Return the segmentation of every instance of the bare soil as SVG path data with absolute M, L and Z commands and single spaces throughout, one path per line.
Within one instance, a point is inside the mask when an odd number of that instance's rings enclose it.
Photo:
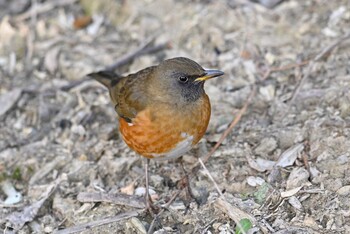
M 237 223 L 247 216 L 254 227 L 247 233 L 350 233 L 350 39 L 350 0 L 327 1 L 323 0 L 283 1 L 272 9 L 246 0 L 200 1 L 151 0 L 111 1 L 66 0 L 58 1 L 0 0 L 0 232 L 5 233 L 74 233 L 144 233 L 148 232 L 164 233 L 238 233 Z M 118 134 L 117 117 L 106 90 L 96 82 L 85 78 L 85 74 L 103 69 L 119 60 L 128 62 L 115 70 L 121 74 L 127 74 L 158 63 L 164 59 L 179 56 L 189 57 L 205 67 L 223 70 L 226 76 L 207 82 L 206 89 L 212 104 L 212 116 L 206 135 L 196 148 L 183 157 L 183 165 L 189 173 L 198 163 L 198 158 L 204 158 L 239 114 L 244 114 L 205 165 L 189 179 L 196 201 L 187 198 L 185 190 L 155 219 L 143 210 L 142 195 L 144 188 L 143 160 L 126 146 Z M 150 166 L 150 184 L 157 204 L 166 204 L 180 189 L 176 183 L 185 175 L 178 162 L 152 162 Z M 141 50 L 143 55 L 129 61 L 122 56 Z M 152 54 L 143 47 L 155 50 Z

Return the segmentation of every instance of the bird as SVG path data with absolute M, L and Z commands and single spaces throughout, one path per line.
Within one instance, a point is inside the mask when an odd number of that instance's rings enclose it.
M 161 62 L 157 65 L 145 68 L 135 73 L 125 76 L 121 76 L 111 71 L 101 71 L 87 75 L 100 83 L 108 89 L 112 104 L 119 118 L 119 130 L 124 141 L 128 146 L 138 154 L 145 158 L 145 180 L 146 185 L 145 202 L 147 209 L 154 207 L 149 194 L 149 179 L 148 170 L 149 160 L 163 160 L 176 159 L 182 156 L 196 145 L 205 133 L 210 119 L 211 111 L 211 106 L 209 98 L 204 89 L 204 84 L 207 80 L 224 75 L 223 71 L 217 70 L 205 69 L 196 62 L 188 58 L 182 57 L 175 57 Z

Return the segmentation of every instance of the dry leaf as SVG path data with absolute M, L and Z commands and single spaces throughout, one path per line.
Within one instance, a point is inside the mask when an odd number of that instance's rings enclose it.
M 301 203 L 298 199 L 297 197 L 293 196 L 291 196 L 288 200 L 288 201 L 292 206 L 298 210 L 303 210 L 303 207 Z
M 90 24 L 92 23 L 92 17 L 90 16 L 81 16 L 79 17 L 78 17 L 74 20 L 73 25 L 74 29 L 81 29 L 86 27 Z
M 44 65 L 47 70 L 52 74 L 54 74 L 56 71 L 58 67 L 58 57 L 60 50 L 60 48 L 58 47 L 52 47 L 46 54 L 44 60 Z
M 0 117 L 6 113 L 8 111 L 14 106 L 21 96 L 22 92 L 22 89 L 18 88 L 16 88 L 0 96 Z
M 298 144 L 293 146 L 289 148 L 284 152 L 282 154 L 279 158 L 276 164 L 276 166 L 286 167 L 289 166 L 293 165 L 298 156 L 302 151 L 304 149 L 304 145 L 301 143 Z
M 281 192 L 281 197 L 284 198 L 293 196 L 298 193 L 303 186 L 298 186 L 300 187 L 297 187 L 293 189 L 287 191 Z
M 135 188 L 135 183 L 133 182 L 128 185 L 120 189 L 122 191 L 120 192 L 128 195 L 130 195 L 134 194 Z
M 290 174 L 287 181 L 287 188 L 288 190 L 291 189 L 304 185 L 308 180 L 309 176 L 310 176 L 308 171 L 304 168 L 302 167 L 298 167 L 300 168 L 294 168 Z
M 9 22 L 9 17 L 7 16 L 5 16 L 2 20 L 0 24 L 0 48 L 6 45 L 11 42 L 11 41 L 13 37 L 16 33 L 15 27 L 14 29 Z
M 252 168 L 260 172 L 263 172 L 268 170 L 272 170 L 273 166 L 275 165 L 275 162 L 270 160 L 266 160 L 259 157 L 255 160 L 252 157 L 248 152 L 246 155 L 245 153 L 249 166 Z

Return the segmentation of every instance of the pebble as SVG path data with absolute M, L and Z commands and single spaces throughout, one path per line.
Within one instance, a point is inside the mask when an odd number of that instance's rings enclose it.
M 339 194 L 341 196 L 348 196 L 350 193 L 350 185 L 345 185 L 347 186 L 344 186 L 340 188 L 337 190 L 337 194 Z

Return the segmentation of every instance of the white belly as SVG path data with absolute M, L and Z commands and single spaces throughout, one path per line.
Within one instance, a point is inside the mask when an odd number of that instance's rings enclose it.
M 181 133 L 181 135 L 184 139 L 176 145 L 173 149 L 166 153 L 160 154 L 155 154 L 157 153 L 152 154 L 154 160 L 164 160 L 175 159 L 183 155 L 187 152 L 192 149 L 193 140 L 193 136 L 191 136 L 186 133 Z

